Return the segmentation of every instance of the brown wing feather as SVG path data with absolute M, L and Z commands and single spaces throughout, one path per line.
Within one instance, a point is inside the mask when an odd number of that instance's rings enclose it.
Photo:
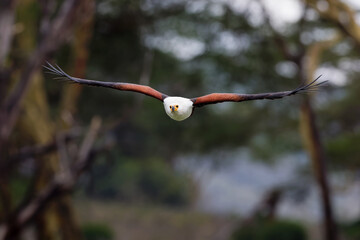
M 249 94 L 224 93 L 214 93 L 207 95 L 191 99 L 194 103 L 194 107 L 200 107 L 209 104 L 214 104 L 227 101 L 232 102 L 237 102 L 253 100 L 268 99 L 272 100 L 281 98 L 301 93 L 316 91 L 318 86 L 328 81 L 323 81 L 319 83 L 315 82 L 322 76 L 320 76 L 307 85 L 303 85 L 291 91 L 275 92 L 271 93 Z
M 49 63 L 46 63 L 49 65 L 43 67 L 50 71 L 50 73 L 57 75 L 60 79 L 67 80 L 73 83 L 84 84 L 92 86 L 96 86 L 103 87 L 112 88 L 124 91 L 131 91 L 141 93 L 155 98 L 161 101 L 162 101 L 168 96 L 148 86 L 128 83 L 116 82 L 107 82 L 91 80 L 72 77 L 66 73 L 58 66 L 55 67 Z

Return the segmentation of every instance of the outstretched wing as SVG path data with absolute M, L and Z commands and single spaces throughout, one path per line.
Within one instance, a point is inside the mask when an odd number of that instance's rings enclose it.
M 301 93 L 305 93 L 309 92 L 316 91 L 319 86 L 323 84 L 328 81 L 324 81 L 317 83 L 317 81 L 321 76 L 321 75 L 310 83 L 299 87 L 295 89 L 290 91 L 276 92 L 269 93 L 251 94 L 247 94 L 225 93 L 214 93 L 199 97 L 191 99 L 194 107 L 200 107 L 209 104 L 214 104 L 222 102 L 239 102 L 244 101 L 264 99 L 268 99 L 272 100 L 281 98 Z
M 66 73 L 57 65 L 54 66 L 47 62 L 47 66 L 42 66 L 51 72 L 49 72 L 49 73 L 57 75 L 59 79 L 67 80 L 74 83 L 90 85 L 91 86 L 95 86 L 111 88 L 124 91 L 131 91 L 141 93 L 155 98 L 161 101 L 162 101 L 168 96 L 148 86 L 136 84 L 129 83 L 115 82 L 107 82 L 91 80 L 72 77 Z

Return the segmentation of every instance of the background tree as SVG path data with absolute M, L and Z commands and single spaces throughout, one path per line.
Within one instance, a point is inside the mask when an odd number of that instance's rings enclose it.
M 281 155 L 304 152 L 303 142 L 307 149 L 322 197 L 325 230 L 323 239 L 336 239 L 336 231 L 331 203 L 332 189 L 327 180 L 326 164 L 332 173 L 358 165 L 358 98 L 357 69 L 349 63 L 358 58 L 355 13 L 346 3 L 338 1 L 304 1 L 299 4 L 304 13 L 297 21 L 280 26 L 276 25 L 273 13 L 263 14 L 259 1 L 246 1 L 244 6 L 232 2 L 214 1 L 76 1 L 42 1 L 24 0 L 1 2 L 0 25 L 2 32 L 0 39 L 0 168 L 1 225 L 0 236 L 12 238 L 28 227 L 34 230 L 38 239 L 81 239 L 80 225 L 75 215 L 73 197 L 115 200 L 128 204 L 160 204 L 187 208 L 196 200 L 196 187 L 194 181 L 174 170 L 179 156 L 220 151 L 230 151 L 240 148 L 249 149 L 253 160 L 276 161 Z M 296 97 L 278 102 L 249 102 L 238 104 L 229 103 L 198 109 L 192 118 L 180 124 L 169 120 L 156 100 L 128 93 L 63 84 L 46 75 L 41 67 L 45 60 L 57 63 L 72 75 L 107 81 L 121 81 L 147 84 L 169 94 L 193 97 L 212 92 L 264 92 L 291 89 L 323 72 L 325 78 L 331 80 L 329 86 L 308 98 Z M 342 71 L 348 80 L 337 86 L 331 73 L 334 69 Z M 78 183 L 75 194 L 70 194 L 74 187 Z M 327 2 L 327 8 L 320 7 L 323 2 Z

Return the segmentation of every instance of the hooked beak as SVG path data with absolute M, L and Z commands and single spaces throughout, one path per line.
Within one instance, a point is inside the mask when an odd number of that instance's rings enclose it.
M 175 107 L 173 106 L 171 106 L 171 112 L 174 112 L 175 111 Z

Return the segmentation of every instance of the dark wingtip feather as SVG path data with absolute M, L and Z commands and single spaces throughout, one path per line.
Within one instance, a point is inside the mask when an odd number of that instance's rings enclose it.
M 62 70 L 57 64 L 53 65 L 47 61 L 46 60 L 46 65 L 43 65 L 43 67 L 47 70 L 49 70 L 45 72 L 51 74 L 58 76 L 59 77 L 54 77 L 54 79 L 59 80 L 70 83 L 76 83 L 77 81 L 69 75 Z
M 289 95 L 297 94 L 302 93 L 307 93 L 314 92 L 318 91 L 320 86 L 323 85 L 329 81 L 327 80 L 322 81 L 320 82 L 316 82 L 323 76 L 321 75 L 320 75 L 311 82 L 307 84 L 302 85 L 291 92 L 290 93 Z
M 46 62 L 47 65 L 43 65 L 44 68 L 50 71 L 51 74 L 59 75 L 60 76 L 64 76 L 61 71 L 58 71 L 60 70 L 56 68 L 51 64 L 47 61 Z

